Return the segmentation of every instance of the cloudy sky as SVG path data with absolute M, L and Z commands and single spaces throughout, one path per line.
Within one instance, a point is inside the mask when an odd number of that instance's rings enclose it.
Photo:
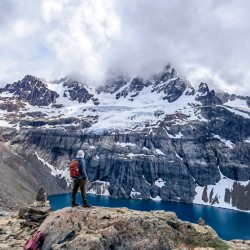
M 62 77 L 73 72 L 81 73 L 87 79 L 98 83 L 102 81 L 108 72 L 117 72 L 132 76 L 137 75 L 145 75 L 159 71 L 168 63 L 175 67 L 182 76 L 186 78 L 195 86 L 201 81 L 205 81 L 217 88 L 231 92 L 241 93 L 250 95 L 250 0 L 187 0 L 74 0 L 0 0 L 0 83 L 12 82 L 20 79 L 26 74 L 31 74 L 48 80 Z

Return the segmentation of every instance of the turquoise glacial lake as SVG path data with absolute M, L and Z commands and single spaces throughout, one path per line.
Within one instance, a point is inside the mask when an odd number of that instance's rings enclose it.
M 217 233 L 222 239 L 227 240 L 237 239 L 250 240 L 250 213 L 242 212 L 231 210 L 200 205 L 181 203 L 161 201 L 144 200 L 122 199 L 117 199 L 111 198 L 107 196 L 97 196 L 88 194 L 87 197 L 90 204 L 94 206 L 113 207 L 126 207 L 130 209 L 143 211 L 160 210 L 171 211 L 176 213 L 179 219 L 193 223 L 197 223 L 200 217 L 204 219 L 207 225 L 211 226 Z M 52 208 L 54 211 L 71 205 L 71 193 L 67 193 L 69 194 L 52 195 L 48 197 Z M 79 192 L 77 195 L 77 202 L 81 204 L 81 198 Z

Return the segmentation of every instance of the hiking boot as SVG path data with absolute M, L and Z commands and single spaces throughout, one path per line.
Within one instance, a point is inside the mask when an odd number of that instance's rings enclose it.
M 87 207 L 88 208 L 93 207 L 91 205 L 87 203 L 88 204 L 83 204 L 82 207 Z
M 72 202 L 72 207 L 76 207 L 80 205 L 81 204 L 73 203 Z

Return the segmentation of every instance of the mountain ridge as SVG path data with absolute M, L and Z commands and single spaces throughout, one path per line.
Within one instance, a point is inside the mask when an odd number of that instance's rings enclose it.
M 89 193 L 110 195 L 114 197 L 179 201 L 224 207 L 233 209 L 250 210 L 250 199 L 249 195 L 250 183 L 250 97 L 245 97 L 223 93 L 218 93 L 210 89 L 206 83 L 201 83 L 198 89 L 194 89 L 189 82 L 180 78 L 175 70 L 168 65 L 161 73 L 155 74 L 147 79 L 136 77 L 131 79 L 119 77 L 109 81 L 105 87 L 96 88 L 66 77 L 52 83 L 41 82 L 42 89 L 38 95 L 33 95 L 34 100 L 30 100 L 24 89 L 20 89 L 20 85 L 14 84 L 18 90 L 12 90 L 11 85 L 0 89 L 0 105 L 1 125 L 17 131 L 17 135 L 9 140 L 9 145 L 16 153 L 25 158 L 31 155 L 35 156 L 45 165 L 50 168 L 52 174 L 61 178 L 70 188 L 70 182 L 65 166 L 80 148 L 86 151 L 86 161 L 90 180 Z M 20 81 L 25 86 L 31 80 L 30 76 Z M 33 86 L 40 81 L 35 78 Z

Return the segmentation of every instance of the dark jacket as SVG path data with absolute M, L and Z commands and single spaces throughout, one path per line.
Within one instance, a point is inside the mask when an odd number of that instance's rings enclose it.
M 77 177 L 72 178 L 76 180 L 83 179 L 87 179 L 87 175 L 86 171 L 85 162 L 83 158 L 82 157 L 78 157 L 74 159 L 77 160 L 78 160 L 79 164 L 79 171 L 81 176 Z

